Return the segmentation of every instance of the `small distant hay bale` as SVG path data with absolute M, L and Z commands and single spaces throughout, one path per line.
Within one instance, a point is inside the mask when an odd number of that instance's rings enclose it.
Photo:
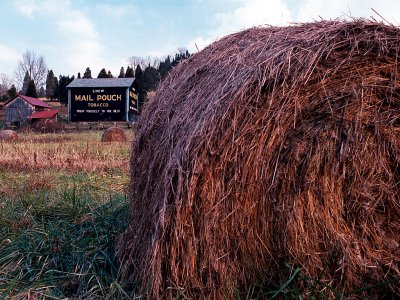
M 32 130 L 42 133 L 52 133 L 61 132 L 63 129 L 63 125 L 62 123 L 52 119 L 41 119 L 39 120 L 34 122 L 31 126 Z
M 123 129 L 116 127 L 112 127 L 105 130 L 101 138 L 101 142 L 125 142 L 127 141 L 127 137 Z
M 18 139 L 18 135 L 15 131 L 11 130 L 4 130 L 0 131 L 0 141 L 14 141 Z
M 160 85 L 154 98 L 145 105 L 131 153 L 130 201 L 132 205 L 130 226 L 120 239 L 117 252 L 124 280 L 141 283 L 142 290 L 150 299 L 171 299 L 180 296 L 191 299 L 232 299 L 238 296 L 245 298 L 249 289 L 269 283 L 277 285 L 287 281 L 286 264 L 301 267 L 303 275 L 315 279 L 341 292 L 353 290 L 382 282 L 389 282 L 379 290 L 364 290 L 362 295 L 369 299 L 377 298 L 380 293 L 393 293 L 393 299 L 400 296 L 400 64 L 400 28 L 363 20 L 348 21 L 324 21 L 287 27 L 252 28 L 223 38 L 179 64 Z

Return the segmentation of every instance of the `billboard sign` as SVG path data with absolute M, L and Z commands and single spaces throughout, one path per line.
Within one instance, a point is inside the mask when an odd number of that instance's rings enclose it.
M 129 111 L 131 112 L 138 113 L 138 96 L 134 87 L 131 87 L 129 91 Z
M 126 106 L 127 88 L 125 87 L 90 88 L 86 87 L 70 88 L 71 97 L 70 104 L 70 121 L 74 122 L 81 121 L 124 121 L 126 117 Z

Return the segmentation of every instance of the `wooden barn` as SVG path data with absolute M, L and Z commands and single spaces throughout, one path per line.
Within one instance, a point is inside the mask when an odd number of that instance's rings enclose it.
M 31 121 L 31 124 L 33 124 L 38 121 L 43 119 L 52 120 L 57 122 L 58 120 L 58 116 L 59 110 L 55 109 L 51 109 L 51 110 L 38 111 L 27 117 L 27 119 Z
M 38 112 L 51 110 L 52 108 L 46 103 L 39 99 L 26 96 L 22 95 L 18 95 L 6 103 L 4 107 L 5 111 L 5 119 L 6 125 L 20 126 L 28 123 L 30 119 L 28 117 Z

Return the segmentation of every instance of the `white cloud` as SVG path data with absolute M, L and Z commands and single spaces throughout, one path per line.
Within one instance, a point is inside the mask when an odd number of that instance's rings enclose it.
M 98 66 L 102 64 L 102 60 L 104 47 L 100 41 L 99 35 L 94 26 L 82 11 L 70 10 L 63 14 L 62 18 L 56 21 L 58 31 L 59 31 L 65 40 L 66 48 L 60 48 L 61 55 L 59 56 L 65 59 L 63 63 L 68 69 L 85 71 L 83 70 L 89 66 Z
M 189 50 L 197 51 L 195 43 L 200 50 L 213 41 L 226 35 L 235 32 L 254 26 L 267 25 L 285 25 L 292 21 L 292 14 L 287 5 L 283 0 L 222 0 L 224 1 L 237 4 L 237 8 L 232 11 L 218 13 L 213 16 L 213 19 L 216 27 L 205 36 L 199 36 L 189 42 L 187 46 Z
M 60 13 L 70 5 L 70 0 L 59 0 L 55 1 L 49 0 L 14 0 L 13 2 L 15 7 L 18 12 L 25 16 L 32 17 L 36 14 L 45 14 Z
M 161 42 L 155 49 L 149 50 L 148 50 L 146 55 L 143 56 L 147 56 L 154 57 L 158 57 L 162 58 L 167 56 L 168 55 L 174 55 L 178 50 L 177 44 L 173 41 L 164 40 L 162 44 Z
M 187 48 L 192 52 L 197 51 L 196 46 L 201 50 L 206 46 L 219 38 L 231 33 L 254 26 L 265 25 L 287 25 L 293 22 L 307 22 L 321 19 L 350 18 L 348 17 L 361 18 L 359 17 L 368 18 L 373 17 L 378 20 L 387 21 L 398 26 L 400 25 L 400 1 L 396 0 L 382 0 L 380 1 L 372 0 L 269 0 L 218 0 L 237 7 L 232 11 L 216 13 L 213 17 L 213 21 L 215 25 L 213 30 L 203 35 L 199 35 L 187 44 Z M 371 8 L 377 11 L 379 15 L 374 12 Z M 379 16 L 380 14 L 384 20 Z
M 331 0 L 327 1 L 323 0 L 304 0 L 300 7 L 295 20 L 303 22 L 320 19 L 321 16 L 324 19 L 332 19 L 340 17 L 345 17 L 349 16 L 354 17 L 361 17 L 368 18 L 371 16 L 378 20 L 382 20 L 371 8 L 375 9 L 376 11 L 388 21 L 397 25 L 400 23 L 400 2 L 397 0 L 386 0 L 382 1 L 370 0 Z
M 240 6 L 231 12 L 221 13 L 216 14 L 215 17 L 220 24 L 215 32 L 219 35 L 222 35 L 254 26 L 263 25 L 284 25 L 291 21 L 292 19 L 291 13 L 286 3 L 280 0 L 245 0 L 243 1 L 238 1 Z
M 0 59 L 0 70 L 12 70 L 17 65 L 21 55 L 19 52 L 14 49 L 10 47 L 0 44 L 0 54 L 1 52 Z
M 14 3 L 17 10 L 19 12 L 25 16 L 31 16 L 34 12 L 36 9 L 35 3 L 34 0 L 23 0 L 19 1 L 15 0 Z
M 203 49 L 208 45 L 215 41 L 215 38 L 204 38 L 200 36 L 199 36 L 195 38 L 188 43 L 187 48 L 190 53 L 194 53 L 199 51 Z
M 52 61 L 48 58 L 49 67 L 53 68 L 57 67 L 63 72 L 77 73 L 80 69 L 82 73 L 87 66 L 101 66 L 103 63 L 103 59 L 105 47 L 102 45 L 100 36 L 95 27 L 84 11 L 74 8 L 69 0 L 15 0 L 14 4 L 18 12 L 24 15 L 32 18 L 45 16 L 50 18 L 54 23 L 60 37 L 62 37 L 62 43 L 59 45 L 52 45 L 48 48 L 53 48 L 57 53 L 57 61 Z
M 136 11 L 136 7 L 134 5 L 128 4 L 114 5 L 116 4 L 110 5 L 112 4 L 106 4 L 102 3 L 104 4 L 97 4 L 96 7 L 102 14 L 115 18 L 120 18 L 126 16 L 135 12 Z
M 98 35 L 93 25 L 83 12 L 79 11 L 71 11 L 63 14 L 65 15 L 57 21 L 56 20 L 57 28 L 64 34 L 73 36 L 86 37 L 97 38 Z

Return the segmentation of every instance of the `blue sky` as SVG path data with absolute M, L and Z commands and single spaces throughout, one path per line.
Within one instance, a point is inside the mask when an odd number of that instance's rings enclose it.
M 52 69 L 56 75 L 75 75 L 79 72 L 83 73 L 86 67 L 90 67 L 95 77 L 102 67 L 117 75 L 121 66 L 127 67 L 129 56 L 162 56 L 175 53 L 178 47 L 185 47 L 191 52 L 197 51 L 195 45 L 200 49 L 224 35 L 253 26 L 264 25 L 286 25 L 291 22 L 307 22 L 321 17 L 327 19 L 350 15 L 356 17 L 373 17 L 380 19 L 370 8 L 375 9 L 390 22 L 396 25 L 400 25 L 400 1 L 396 0 L 232 0 L 172 0 L 166 1 L 156 0 L 18 0 L 0 0 L 0 72 L 13 78 L 19 60 L 26 50 L 31 50 L 44 57 L 48 67 Z

